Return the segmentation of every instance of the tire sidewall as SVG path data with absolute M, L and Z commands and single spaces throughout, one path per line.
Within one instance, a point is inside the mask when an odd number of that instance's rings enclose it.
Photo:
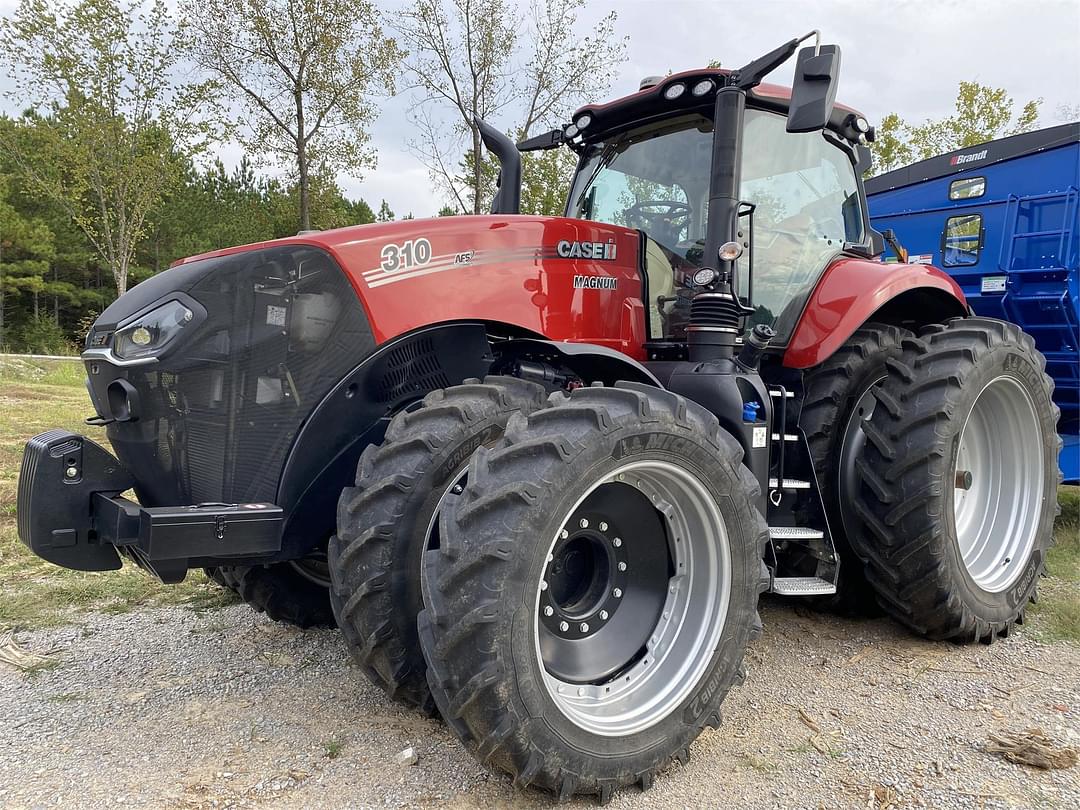
M 428 550 L 429 539 L 428 530 L 435 512 L 447 489 L 467 467 L 470 457 L 481 446 L 490 447 L 502 436 L 508 414 L 486 417 L 481 423 L 462 424 L 463 430 L 434 455 L 430 467 L 419 477 L 407 502 L 401 531 L 397 532 L 398 543 L 394 551 L 392 582 L 395 604 L 404 609 L 395 611 L 395 620 L 410 636 L 415 634 L 415 617 L 423 608 L 421 577 L 424 553 Z
M 589 459 L 581 458 L 578 462 L 588 468 L 550 504 L 543 504 L 545 519 L 536 524 L 536 536 L 542 540 L 518 559 L 512 578 L 520 597 L 515 603 L 512 618 L 506 622 L 499 641 L 516 668 L 518 691 L 511 699 L 520 702 L 523 716 L 531 717 L 530 734 L 542 749 L 551 749 L 542 738 L 554 738 L 591 762 L 585 772 L 614 775 L 627 770 L 622 758 L 641 755 L 647 760 L 650 749 L 669 751 L 691 741 L 721 703 L 737 673 L 755 615 L 761 555 L 756 543 L 758 532 L 748 499 L 740 493 L 739 475 L 717 455 L 716 449 L 703 444 L 690 433 L 646 425 L 625 427 L 609 434 Z M 628 463 L 647 460 L 668 462 L 692 473 L 715 499 L 725 522 L 731 578 L 725 623 L 707 668 L 676 710 L 648 728 L 626 736 L 606 737 L 584 730 L 564 715 L 548 694 L 535 644 L 536 610 L 540 579 L 557 533 L 592 483 Z M 656 449 L 656 444 L 667 444 L 671 450 Z M 656 765 L 644 761 L 642 768 Z
M 1037 586 L 1045 552 L 1038 539 L 1051 536 L 1055 514 L 1055 488 L 1052 484 L 1057 478 L 1056 426 L 1052 416 L 1054 408 L 1043 382 L 1044 374 L 1036 359 L 1013 343 L 1004 343 L 992 348 L 965 378 L 962 393 L 947 424 L 951 434 L 942 475 L 943 497 L 946 534 L 943 551 L 953 574 L 952 580 L 961 598 L 979 618 L 993 622 L 1007 621 L 1016 615 L 1017 609 L 1025 604 Z M 1007 377 L 1018 382 L 1031 399 L 1039 423 L 1045 486 L 1034 545 L 1024 570 L 1007 588 L 998 592 L 986 591 L 973 580 L 962 558 L 955 524 L 953 475 L 955 471 L 962 433 L 978 398 L 989 384 L 1000 377 Z

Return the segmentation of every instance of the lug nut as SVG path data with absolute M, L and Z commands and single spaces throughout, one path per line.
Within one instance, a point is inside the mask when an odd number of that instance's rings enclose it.
M 564 632 L 568 631 L 569 627 L 569 625 L 566 621 L 562 621 L 561 623 L 560 621 L 559 627 L 560 631 Z
M 626 562 L 622 561 L 621 560 L 618 564 L 618 569 L 620 572 L 624 572 L 627 570 L 627 566 Z
M 580 519 L 579 524 L 580 528 L 585 529 L 583 528 L 588 528 L 589 524 L 588 520 L 584 518 Z
M 599 617 L 601 621 L 606 621 L 609 617 L 609 613 L 605 610 L 601 610 L 599 613 Z
M 563 529 L 560 534 L 560 539 L 566 539 L 568 538 L 569 534 L 568 530 L 564 529 Z
M 602 521 L 601 521 L 598 526 L 599 530 L 602 532 L 606 532 L 609 528 L 607 523 Z
M 547 590 L 548 586 L 548 584 L 545 580 L 540 583 L 540 588 L 543 592 L 543 590 Z
M 545 606 L 544 611 L 544 615 L 549 617 L 553 615 L 554 611 L 552 607 L 549 605 L 550 606 Z
M 614 547 L 618 548 L 622 546 L 622 539 L 618 537 L 615 537 L 612 542 Z
M 613 589 L 613 596 L 618 599 L 622 597 L 623 593 L 621 588 L 617 587 Z
M 584 622 L 579 625 L 580 632 L 585 633 L 589 632 L 589 624 Z

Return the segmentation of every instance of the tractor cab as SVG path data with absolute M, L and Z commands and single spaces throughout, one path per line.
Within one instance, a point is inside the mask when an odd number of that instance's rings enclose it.
M 787 59 L 810 33 L 735 71 L 716 68 L 684 72 L 661 79 L 646 79 L 637 93 L 610 103 L 582 107 L 568 126 L 518 145 L 523 151 L 566 144 L 580 155 L 567 202 L 567 216 L 618 225 L 639 231 L 643 235 L 648 338 L 655 343 L 685 343 L 692 299 L 725 275 L 743 304 L 751 308 L 747 325 L 765 324 L 775 332 L 774 344 L 786 344 L 811 293 L 825 269 L 842 253 L 866 258 L 880 253 L 880 239 L 870 228 L 860 176 L 869 163 L 867 145 L 875 133 L 856 111 L 833 103 L 840 56 L 837 47 L 817 44 L 800 51 L 794 89 L 761 84 L 763 76 Z M 717 249 L 728 242 L 730 259 L 721 258 Z
M 770 110 L 750 108 L 743 119 L 740 197 L 748 212 L 741 229 L 747 250 L 737 259 L 738 285 L 744 302 L 754 307 L 751 323 L 767 323 L 783 341 L 789 335 L 808 293 L 832 259 L 855 245 L 869 251 L 865 204 L 860 191 L 855 150 L 850 144 L 820 132 L 788 133 L 784 116 Z M 685 341 L 690 299 L 698 285 L 695 278 L 704 265 L 713 128 L 709 115 L 693 112 L 635 127 L 586 145 L 569 196 L 567 216 L 635 228 L 644 234 L 649 336 L 652 340 Z M 751 259 L 754 267 L 751 291 Z

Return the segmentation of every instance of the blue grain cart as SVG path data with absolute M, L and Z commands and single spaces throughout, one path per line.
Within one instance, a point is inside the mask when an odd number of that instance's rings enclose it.
M 1013 321 L 1034 337 L 1056 385 L 1055 399 L 1061 410 L 1059 430 L 1065 442 L 1060 462 L 1066 482 L 1080 482 L 1080 237 L 1080 123 L 1071 123 L 968 147 L 879 175 L 866 182 L 871 219 L 876 230 L 892 229 L 912 262 L 933 264 L 956 278 L 976 314 Z

